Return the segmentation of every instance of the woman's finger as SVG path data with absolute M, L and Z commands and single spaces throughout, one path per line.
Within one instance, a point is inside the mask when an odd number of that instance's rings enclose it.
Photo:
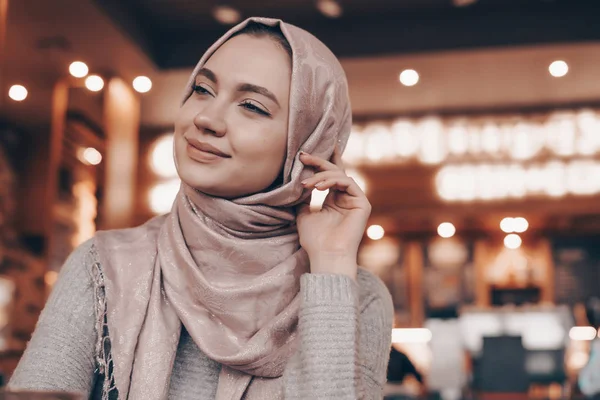
M 364 193 L 352 178 L 346 176 L 342 177 L 336 177 L 323 180 L 315 184 L 314 187 L 319 190 L 325 190 L 330 189 L 346 193 L 351 196 L 356 197 L 366 197 Z
M 334 165 L 343 170 L 344 170 L 344 165 L 342 159 L 342 154 L 338 145 L 336 145 L 332 156 L 332 161 Z
M 318 172 L 310 178 L 305 179 L 302 183 L 305 187 L 309 187 L 313 186 L 319 182 L 329 179 L 333 178 L 338 177 L 342 178 L 346 176 L 343 171 L 339 170 L 330 170 L 328 171 Z
M 314 156 L 304 152 L 300 152 L 300 160 L 304 165 L 314 167 L 321 171 L 336 170 L 341 169 L 334 164 L 326 160 L 319 157 Z

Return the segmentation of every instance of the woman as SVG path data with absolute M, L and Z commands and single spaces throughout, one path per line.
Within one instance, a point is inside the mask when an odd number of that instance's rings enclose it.
M 94 239 L 82 246 L 68 259 L 26 352 L 10 383 L 12 389 L 53 389 L 79 391 L 96 398 L 145 399 L 366 399 L 381 398 L 391 338 L 392 308 L 389 293 L 378 279 L 356 267 L 357 251 L 371 208 L 363 192 L 342 170 L 339 157 L 351 130 L 351 114 L 344 71 L 332 53 L 309 33 L 275 19 L 252 18 L 231 29 L 206 52 L 192 74 L 175 125 L 174 154 L 182 186 L 169 215 L 158 217 L 137 228 L 97 233 Z M 308 206 L 312 189 L 332 189 L 321 212 L 311 212 Z

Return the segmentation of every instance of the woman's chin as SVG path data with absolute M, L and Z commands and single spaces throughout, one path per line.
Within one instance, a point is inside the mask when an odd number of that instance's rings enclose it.
M 269 183 L 255 181 L 249 176 L 241 177 L 236 174 L 219 174 L 218 171 L 199 171 L 196 169 L 188 169 L 180 168 L 179 173 L 180 179 L 188 186 L 204 194 L 214 197 L 218 197 L 230 200 L 244 197 L 267 190 L 271 190 L 274 185 L 280 184 L 280 182 L 272 182 L 270 186 Z M 243 185 L 243 183 L 250 183 L 252 180 L 253 185 Z
M 227 199 L 232 199 L 238 197 L 242 197 L 244 194 L 240 195 L 236 192 L 234 192 L 229 188 L 214 182 L 199 182 L 198 180 L 190 181 L 185 181 L 186 185 L 203 194 L 213 197 L 217 197 Z

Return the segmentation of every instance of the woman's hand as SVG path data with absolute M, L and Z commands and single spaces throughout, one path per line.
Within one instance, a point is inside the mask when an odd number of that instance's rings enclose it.
M 358 247 L 362 238 L 371 210 L 371 206 L 366 196 L 354 180 L 345 174 L 341 160 L 341 156 L 336 148 L 333 157 L 333 163 L 321 158 L 304 153 L 300 153 L 300 160 L 304 165 L 312 167 L 316 170 L 316 175 L 302 182 L 306 189 L 330 190 L 320 211 L 311 212 L 309 204 L 310 198 L 298 207 L 297 222 L 300 244 L 307 251 L 310 261 L 311 273 L 345 274 L 355 280 L 357 271 L 357 259 Z

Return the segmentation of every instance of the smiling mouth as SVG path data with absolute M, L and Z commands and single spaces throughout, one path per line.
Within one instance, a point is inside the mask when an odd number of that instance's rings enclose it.
M 200 141 L 196 139 L 192 138 L 186 138 L 188 145 L 198 150 L 206 153 L 210 153 L 223 158 L 230 158 L 231 156 L 227 154 L 215 147 L 208 143 Z
M 189 157 L 193 160 L 197 162 L 205 164 L 210 163 L 216 162 L 228 158 L 232 157 L 221 151 L 210 144 L 192 139 L 186 139 L 187 143 L 186 147 L 186 151 Z

